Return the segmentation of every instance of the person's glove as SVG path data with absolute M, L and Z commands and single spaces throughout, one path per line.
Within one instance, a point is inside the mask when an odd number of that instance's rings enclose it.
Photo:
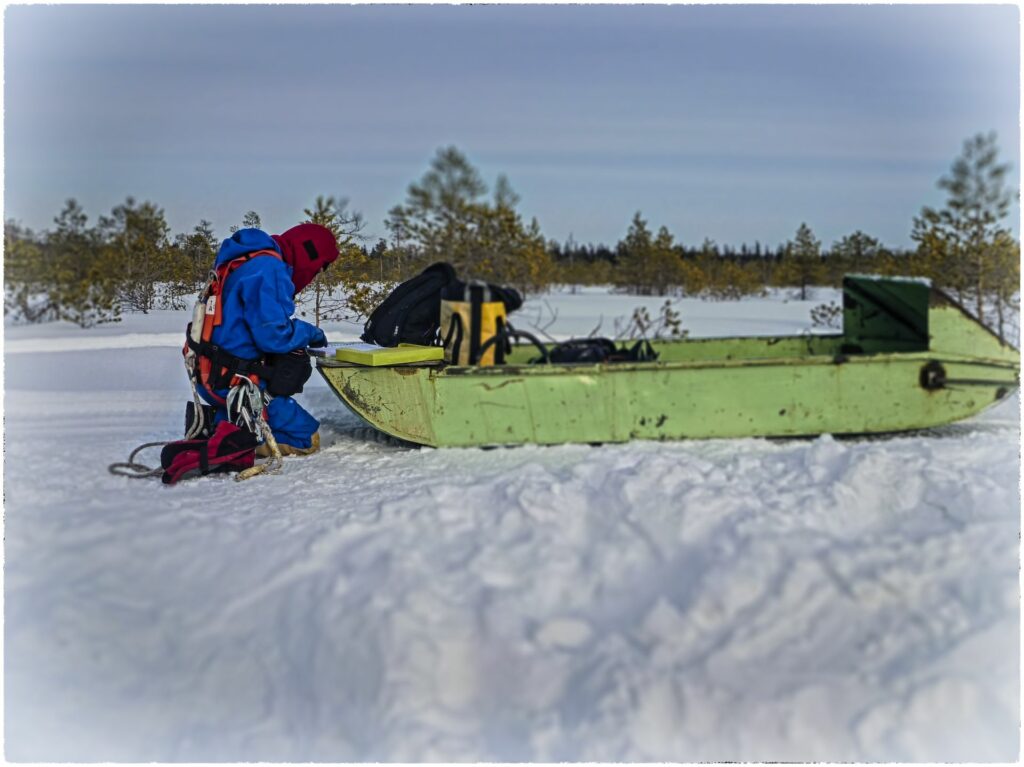
M 327 341 L 325 333 L 321 329 L 317 328 L 317 333 L 309 343 L 308 346 L 314 348 L 319 347 L 323 347 L 327 345 Z

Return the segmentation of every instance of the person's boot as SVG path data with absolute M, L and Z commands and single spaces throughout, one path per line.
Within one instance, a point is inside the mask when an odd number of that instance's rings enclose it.
M 282 442 L 278 442 L 278 446 L 282 457 L 287 456 L 296 455 L 303 456 L 312 454 L 318 451 L 320 447 L 320 441 L 319 432 L 315 432 L 311 438 L 311 445 L 307 448 L 302 448 L 286 444 Z M 268 444 L 263 441 L 256 449 L 256 456 L 262 458 L 268 458 L 272 455 Z

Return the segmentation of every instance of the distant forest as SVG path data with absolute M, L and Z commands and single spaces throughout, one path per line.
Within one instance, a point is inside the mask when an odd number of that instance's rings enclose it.
M 807 223 L 802 223 L 789 241 L 772 249 L 758 242 L 736 246 L 705 240 L 698 245 L 678 243 L 667 226 L 654 226 L 636 211 L 625 237 L 613 245 L 546 240 L 536 220 L 525 221 L 517 210 L 519 198 L 503 175 L 490 191 L 475 167 L 455 146 L 439 149 L 424 177 L 409 186 L 405 202 L 390 209 L 386 222 L 388 238 L 369 243 L 361 214 L 350 209 L 348 199 L 320 196 L 305 212 L 306 220 L 330 227 L 343 256 L 299 296 L 315 322 L 365 316 L 396 285 L 435 261 L 450 261 L 461 276 L 513 285 L 528 293 L 541 292 L 553 285 L 611 285 L 635 295 L 700 296 L 726 301 L 761 294 L 769 288 L 787 288 L 804 297 L 809 286 L 838 286 L 845 273 L 921 276 L 946 290 L 1002 336 L 1012 313 L 1019 311 L 1020 246 L 1005 224 L 1016 192 L 1006 186 L 1008 166 L 999 161 L 995 134 L 978 135 L 966 141 L 962 152 L 937 184 L 948 196 L 942 209 L 923 208 L 912 224 L 913 249 L 891 249 L 859 229 L 824 247 Z M 64 319 L 85 327 L 118 320 L 123 312 L 186 307 L 205 284 L 219 243 L 209 221 L 202 220 L 189 232 L 172 235 L 159 205 L 129 198 L 92 224 L 76 200 L 68 200 L 48 231 L 33 232 L 10 220 L 5 221 L 5 314 L 25 323 Z M 261 227 L 258 213 L 250 210 L 236 227 Z

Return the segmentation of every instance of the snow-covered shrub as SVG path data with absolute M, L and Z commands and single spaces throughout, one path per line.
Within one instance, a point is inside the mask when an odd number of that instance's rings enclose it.
M 830 302 L 817 305 L 810 310 L 810 317 L 814 327 L 819 327 L 841 329 L 842 325 L 842 308 L 834 302 Z
M 688 331 L 682 327 L 680 311 L 674 309 L 672 300 L 667 300 L 661 305 L 657 315 L 653 317 L 646 307 L 639 307 L 635 309 L 629 321 L 623 325 L 617 320 L 615 324 L 616 338 L 630 340 L 643 338 L 650 339 L 660 338 L 675 339 L 682 339 L 688 335 Z

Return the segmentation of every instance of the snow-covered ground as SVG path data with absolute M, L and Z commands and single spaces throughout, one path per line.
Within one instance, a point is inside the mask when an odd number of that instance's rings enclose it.
M 1019 401 L 1016 396 L 972 421 L 918 434 L 874 439 L 744 440 L 484 450 L 415 450 L 379 438 L 344 411 L 316 375 L 300 398 L 322 421 L 323 451 L 288 461 L 283 474 L 239 483 L 219 475 L 174 486 L 110 476 L 105 467 L 141 442 L 179 438 L 188 390 L 178 352 L 185 312 L 160 312 L 85 332 L 62 324 L 5 329 L 5 697 L 7 759 L 37 761 L 660 760 L 1016 760 L 1019 746 Z M 808 331 L 810 306 L 836 296 L 824 292 L 813 301 L 677 302 L 692 336 Z M 602 334 L 642 302 L 655 310 L 662 301 L 588 291 L 547 296 L 559 319 L 547 331 L 558 337 L 591 331 L 603 316 Z M 332 341 L 355 337 L 353 325 L 328 326 Z M 545 300 L 533 300 L 521 317 L 543 316 Z

